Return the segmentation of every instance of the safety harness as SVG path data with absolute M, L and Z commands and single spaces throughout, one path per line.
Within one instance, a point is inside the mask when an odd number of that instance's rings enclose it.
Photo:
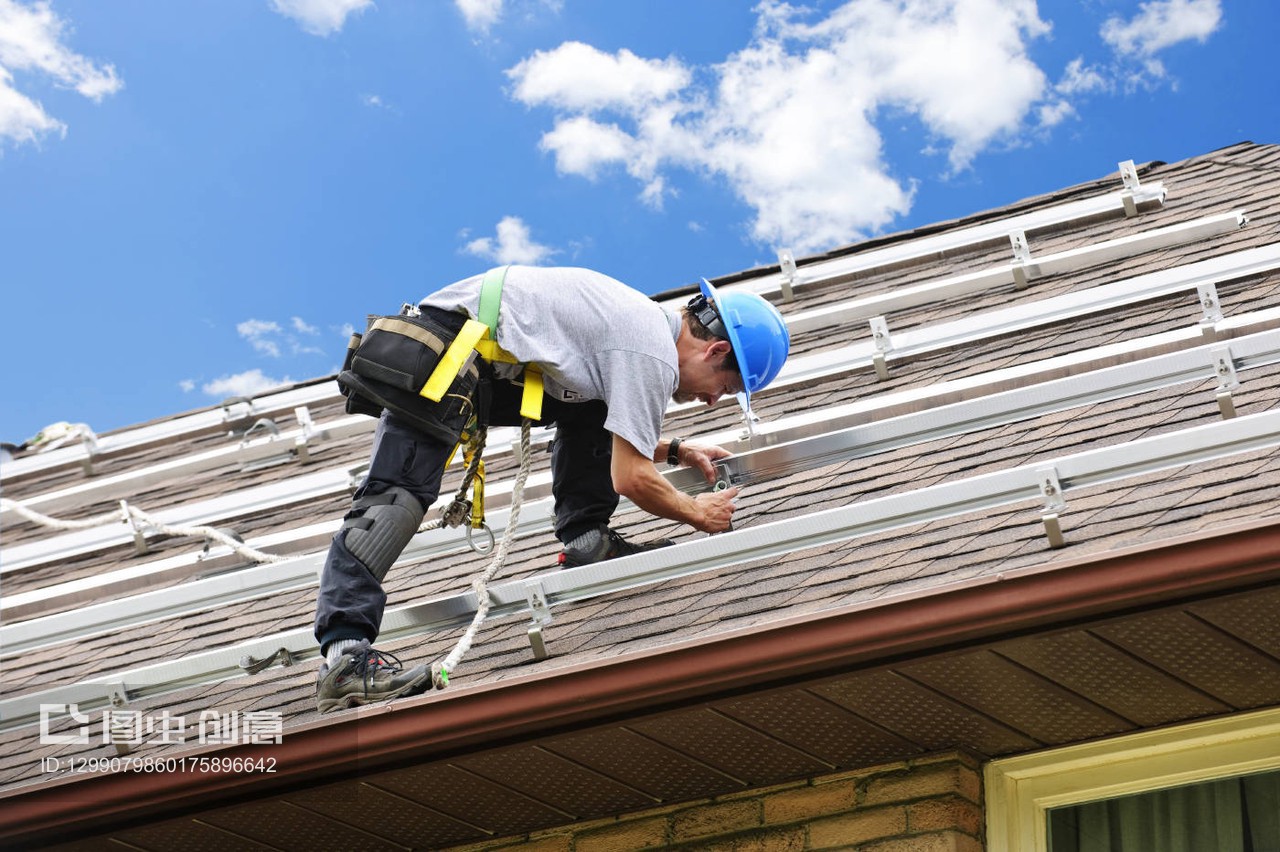
M 476 319 L 468 319 L 461 330 L 451 343 L 433 372 L 419 392 L 420 396 L 435 402 L 439 402 L 464 366 L 473 350 L 490 363 L 520 364 L 520 360 L 497 345 L 497 329 L 502 289 L 508 267 L 504 266 L 489 270 L 483 277 Z M 535 364 L 524 364 L 524 382 L 520 412 L 522 417 L 535 421 L 540 421 L 543 392 L 542 370 Z
M 523 364 L 520 360 L 497 344 L 497 330 L 503 285 L 509 266 L 491 269 L 483 276 L 476 319 L 468 318 L 449 343 L 450 332 L 409 304 L 396 316 L 371 317 L 364 335 L 354 335 L 338 383 L 348 400 L 347 411 L 379 416 L 384 407 L 439 440 L 456 443 L 447 463 L 462 449 L 465 472 L 460 490 L 444 512 L 442 523 L 450 527 L 466 525 L 468 542 L 476 552 L 486 553 L 493 548 L 492 532 L 487 549 L 472 541 L 473 530 L 489 530 L 484 521 L 484 468 L 482 455 L 487 434 L 489 383 L 494 364 Z M 525 363 L 520 415 L 531 422 L 542 419 L 543 373 L 536 364 Z M 488 364 L 484 369 L 476 365 L 477 356 Z M 464 497 L 469 488 L 473 495 L 469 501 Z

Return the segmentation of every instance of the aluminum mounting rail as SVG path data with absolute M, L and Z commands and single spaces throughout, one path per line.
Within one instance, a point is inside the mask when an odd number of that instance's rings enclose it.
M 865 405 L 852 405 L 771 423 L 762 435 L 771 445 L 737 454 L 718 465 L 723 482 L 744 485 L 793 472 L 872 455 L 932 440 L 954 436 L 1182 384 L 1217 379 L 1223 386 L 1238 382 L 1237 376 L 1249 369 L 1280 363 L 1280 330 L 1271 330 L 1216 344 L 1179 351 L 868 423 Z M 50 645 L 289 590 L 314 586 L 324 556 L 314 554 L 281 564 L 251 567 L 237 572 L 0 627 L 0 655 L 11 656 Z M 417 536 L 396 563 L 411 564 L 465 550 L 458 531 L 439 530 Z M 550 521 L 546 500 L 527 505 L 528 516 L 518 531 L 522 535 L 545 531 Z M 689 492 L 705 489 L 705 482 L 692 470 L 667 471 L 671 483 Z M 507 510 L 490 517 L 498 536 L 506 525 Z
M 1104 215 L 1135 212 L 1140 208 L 1163 204 L 1167 191 L 1162 183 L 1139 184 L 1131 161 L 1120 164 L 1126 187 L 1122 190 L 967 227 L 948 230 L 931 236 L 920 237 L 878 248 L 805 264 L 797 269 L 789 252 L 780 253 L 783 270 L 736 284 L 725 284 L 767 296 L 780 293 L 785 297 L 796 288 L 884 268 L 916 262 L 942 253 L 1007 239 L 1015 232 L 1029 233 Z M 668 306 L 682 304 L 682 299 L 664 301 Z
M 1280 269 L 1280 242 L 1138 276 L 1122 281 L 990 311 L 945 323 L 892 333 L 882 317 L 871 318 L 870 340 L 788 361 L 775 381 L 802 382 L 873 365 L 882 378 L 887 378 L 887 362 L 1000 337 L 1093 314 L 1115 310 L 1148 300 L 1196 290 L 1205 313 L 1203 323 L 1207 328 L 1222 318 L 1215 287 L 1219 283 Z
M 235 465 L 260 465 L 277 459 L 282 462 L 303 461 L 320 443 L 372 432 L 376 421 L 364 415 L 345 416 L 319 427 L 312 425 L 307 414 L 299 414 L 307 422 L 303 427 L 279 434 L 243 441 L 227 446 L 150 465 L 110 476 L 99 476 L 67 488 L 22 498 L 20 502 L 29 509 L 46 514 L 52 514 L 79 506 L 129 498 L 152 487 L 208 471 Z M 0 507 L 0 523 L 16 523 L 22 519 L 11 509 Z
M 1033 500 L 1043 507 L 1042 518 L 1062 511 L 1069 492 L 1238 454 L 1280 448 L 1280 411 L 1270 411 L 1067 455 L 1046 461 L 764 524 L 580 568 L 552 571 L 490 587 L 492 619 L 529 613 L 534 619 L 530 632 L 536 654 L 541 644 L 541 628 L 551 620 L 551 607 L 749 562 L 762 562 L 778 556 L 904 527 Z M 41 704 L 77 704 L 82 712 L 156 696 L 194 686 L 221 682 L 246 674 L 243 665 L 275 659 L 291 662 L 317 658 L 319 652 L 309 629 L 298 629 L 160 663 L 0 700 L 0 731 L 38 722 Z M 386 612 L 381 637 L 388 642 L 467 624 L 477 608 L 475 593 L 470 591 Z
M 1244 211 L 1234 211 L 1161 228 L 1036 258 L 1031 256 L 989 269 L 903 288 L 791 315 L 785 322 L 793 335 L 835 325 L 841 325 L 944 300 L 983 292 L 1005 284 L 1025 285 L 1028 281 L 1168 247 L 1192 243 L 1237 230 L 1248 222 Z
M 249 399 L 238 398 L 226 401 L 219 407 L 98 436 L 96 452 L 92 453 L 82 444 L 64 446 L 48 451 L 10 460 L 0 467 L 0 479 L 9 480 L 66 465 L 79 464 L 89 469 L 94 458 L 128 449 L 171 441 L 180 436 L 217 429 L 253 418 L 258 418 L 337 398 L 331 380 L 314 383 L 265 394 Z
M 958 248 L 1006 238 L 1016 231 L 1028 232 L 1163 202 L 1167 193 L 1162 183 L 1140 184 L 1131 160 L 1120 165 L 1126 189 L 1038 210 L 979 225 L 960 228 L 894 245 L 806 265 L 802 272 L 791 276 L 779 273 L 751 280 L 743 286 L 760 293 L 781 292 L 784 286 L 792 287 L 879 267 L 894 265 Z M 98 455 L 163 441 L 194 432 L 210 429 L 251 416 L 257 417 L 336 398 L 329 380 L 309 385 L 264 393 L 251 399 L 227 401 L 223 406 L 99 437 Z M 84 446 L 75 445 L 12 460 L 0 468 L 0 479 L 8 479 L 63 465 L 91 463 L 92 457 Z M 678 298 L 663 304 L 675 305 L 684 301 Z
M 243 567 L 234 574 L 188 583 L 163 602 L 148 603 L 144 594 L 97 606 L 99 595 L 124 593 L 155 582 L 169 582 L 236 568 L 244 562 L 225 548 L 215 548 L 208 553 L 189 553 L 109 571 L 51 586 L 0 597 L 0 615 L 11 621 L 74 605 L 85 613 L 83 625 L 69 628 L 61 621 L 51 622 L 50 635 L 67 635 L 68 628 L 90 631 L 94 623 L 105 627 L 170 616 L 198 607 L 192 602 L 208 599 L 209 605 L 254 596 L 251 590 L 294 588 L 319 569 L 319 563 Z M 737 429 L 705 435 L 703 439 L 736 453 L 889 418 L 998 393 L 1198 346 L 1205 338 L 1196 327 L 1169 331 L 943 383 L 884 394 L 833 408 L 758 425 L 750 441 Z M 325 548 L 337 521 L 329 520 L 264 535 L 248 542 L 262 551 L 303 553 Z M 1219 343 L 1280 327 L 1280 307 L 1226 318 L 1214 326 Z M 461 546 L 456 535 L 428 551 L 410 550 L 414 561 L 457 551 Z M 493 513 L 507 494 L 509 483 L 492 485 L 489 500 L 492 522 L 503 516 Z M 529 483 L 525 492 L 529 500 L 549 492 L 549 481 L 544 473 Z M 663 472 L 676 486 L 692 489 L 700 485 L 696 478 L 681 480 L 682 471 Z M 1242 370 L 1252 365 L 1251 341 L 1236 350 Z M 1096 402 L 1114 397 L 1114 389 L 1099 384 Z M 0 648 L 15 646 L 0 629 Z M 1208 359 L 1196 355 L 1194 361 L 1207 368 Z M 908 420 L 893 428 L 911 431 Z
M 784 387 L 871 365 L 887 377 L 887 361 L 968 344 L 1195 289 L 1206 306 L 1206 328 L 1221 318 L 1215 287 L 1217 283 L 1280 268 L 1280 244 L 1273 244 L 1138 276 L 1114 283 L 987 312 L 951 322 L 891 335 L 885 322 L 872 321 L 876 339 L 787 361 L 774 384 Z M 233 517 L 316 496 L 331 495 L 349 487 L 346 471 L 328 471 L 295 478 L 282 484 L 247 490 L 218 500 L 156 513 L 166 523 L 216 523 L 220 518 Z M 118 532 L 104 526 L 8 549 L 0 573 L 128 542 L 134 533 L 126 527 Z

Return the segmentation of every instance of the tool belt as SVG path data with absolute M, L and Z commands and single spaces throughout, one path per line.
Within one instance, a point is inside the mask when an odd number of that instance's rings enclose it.
M 456 443 L 473 417 L 482 425 L 487 422 L 489 386 L 493 363 L 521 363 L 496 344 L 496 331 L 502 284 L 508 267 L 491 270 L 484 276 L 478 313 L 480 320 L 469 319 L 456 332 L 407 304 L 397 316 L 370 316 L 365 334 L 352 334 L 343 368 L 336 381 L 347 400 L 346 412 L 379 416 L 385 408 L 425 433 L 447 443 Z M 541 372 L 535 365 L 526 365 L 521 414 L 533 420 L 540 420 L 543 389 Z

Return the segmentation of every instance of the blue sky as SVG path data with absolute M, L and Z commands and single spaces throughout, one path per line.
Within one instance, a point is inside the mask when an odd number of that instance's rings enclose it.
M 797 4 L 686 0 L 0 0 L 0 271 L 4 403 L 0 404 L 0 439 L 18 443 L 54 421 L 84 422 L 99 433 L 336 370 L 350 328 L 458 278 L 504 262 L 580 265 L 600 269 L 650 294 L 770 262 L 784 246 L 802 254 L 966 214 L 1107 174 L 1123 159 L 1174 161 L 1241 141 L 1280 142 L 1280 117 L 1264 71 L 1280 17 L 1274 0 L 834 0 Z

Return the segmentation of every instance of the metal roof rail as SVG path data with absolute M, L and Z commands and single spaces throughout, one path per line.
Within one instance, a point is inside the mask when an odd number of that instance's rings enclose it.
M 20 502 L 28 508 L 46 514 L 94 503 L 128 498 L 155 485 L 207 471 L 234 465 L 254 465 L 284 455 L 304 463 L 318 443 L 340 439 L 373 431 L 374 421 L 363 415 L 345 416 L 318 428 L 311 422 L 307 408 L 298 408 L 297 413 L 308 425 L 276 435 L 255 439 L 243 439 L 237 444 L 161 462 L 118 474 L 98 477 L 68 488 L 22 498 Z M 0 507 L 0 523 L 16 523 L 18 518 L 11 509 Z
M 770 390 L 871 365 L 885 379 L 889 361 L 977 342 L 1193 289 L 1206 307 L 1205 329 L 1210 329 L 1221 315 L 1214 289 L 1217 283 L 1280 268 L 1280 244 L 1273 244 L 1138 276 L 1119 282 L 990 311 L 951 322 L 914 329 L 891 336 L 882 316 L 871 320 L 872 340 L 787 361 Z M 164 523 L 213 523 L 313 497 L 336 494 L 351 486 L 345 471 L 323 471 L 202 503 L 155 513 Z M 135 538 L 131 530 L 116 531 L 103 526 L 8 549 L 0 574 L 61 558 L 118 545 Z
M 841 325 L 956 297 L 978 293 L 1003 285 L 1026 286 L 1031 280 L 1084 268 L 1162 248 L 1187 244 L 1237 230 L 1249 222 L 1244 211 L 1233 211 L 1036 258 L 1032 256 L 1021 233 L 1015 234 L 1015 259 L 1010 263 L 981 271 L 929 282 L 819 308 L 789 316 L 785 321 L 792 335 L 834 325 Z
M 1015 231 L 1030 232 L 1125 209 L 1130 205 L 1163 204 L 1167 192 L 1162 183 L 1156 182 L 1010 217 L 994 222 L 951 230 L 930 237 L 806 265 L 802 273 L 795 271 L 789 278 L 786 272 L 754 279 L 745 286 L 764 295 L 804 284 L 814 283 L 880 267 L 894 265 L 962 247 L 1009 238 Z M 307 386 L 226 400 L 218 409 L 182 416 L 104 436 L 95 454 L 84 447 L 66 447 L 42 454 L 13 459 L 0 468 L 0 480 L 12 479 L 67 464 L 91 464 L 93 456 L 172 439 L 178 436 L 222 426 L 249 416 L 275 412 L 336 398 L 328 381 Z M 664 302 L 669 305 L 682 303 L 678 299 Z M 795 269 L 794 261 L 783 265 Z
M 1056 518 L 1071 491 L 1225 457 L 1280 446 L 1280 411 L 1270 411 L 1062 456 L 1052 460 L 968 478 L 711 536 L 670 547 L 572 569 L 551 571 L 490 587 L 490 619 L 522 614 L 533 615 L 530 637 L 538 648 L 551 607 L 748 562 L 754 562 L 880 532 L 1026 501 L 1037 501 L 1043 506 L 1042 519 Z M 0 700 L 0 731 L 38 722 L 41 704 L 76 704 L 82 712 L 244 676 L 247 667 L 258 669 L 282 650 L 289 661 L 313 659 L 319 654 L 309 628 L 281 633 L 172 660 Z M 386 612 L 381 639 L 385 642 L 467 624 L 476 610 L 475 593 L 470 591 Z
M 869 340 L 788 361 L 774 383 L 806 381 L 871 365 L 886 379 L 888 362 L 986 340 L 1093 314 L 1114 310 L 1155 298 L 1194 290 L 1206 312 L 1202 325 L 1208 331 L 1221 315 L 1215 292 L 1216 284 L 1280 268 L 1280 244 L 1273 244 L 1141 275 L 1122 281 L 973 315 L 962 319 L 891 334 L 884 316 L 873 317 L 869 323 Z
M 83 445 L 65 446 L 51 451 L 13 459 L 0 468 L 0 480 L 12 480 L 38 472 L 73 464 L 88 465 L 96 458 L 121 451 L 169 441 L 180 436 L 227 427 L 240 423 L 251 417 L 257 418 L 336 398 L 331 382 L 321 381 L 314 384 L 261 395 L 252 399 L 242 398 L 227 401 L 220 407 L 98 436 L 96 450 L 92 455 Z
M 810 467 L 869 456 L 910 445 L 1017 422 L 1068 409 L 1100 403 L 1181 384 L 1219 378 L 1227 400 L 1242 371 L 1280 362 L 1280 329 L 1232 339 L 1229 344 L 1209 344 L 868 423 L 864 406 L 848 406 L 790 417 L 766 425 L 766 448 L 737 454 L 717 465 L 725 482 L 735 485 L 747 484 L 805 466 Z M 248 568 L 237 572 L 0 627 L 0 656 L 11 656 L 42 647 L 195 611 L 205 610 L 291 589 L 314 586 L 323 555 L 312 555 L 281 564 Z M 418 562 L 466 549 L 456 534 L 441 530 L 419 536 L 396 563 Z M 691 471 L 667 471 L 676 486 L 692 492 L 705 487 L 700 477 Z M 521 535 L 546 526 L 547 508 L 539 506 L 531 517 L 532 526 L 521 524 Z M 493 517 L 495 535 L 501 535 L 506 513 Z
M 785 249 L 780 254 L 780 271 L 726 286 L 735 286 L 766 296 L 778 294 L 788 301 L 795 288 L 920 261 L 950 251 L 1006 240 L 1016 232 L 1030 233 L 1078 221 L 1089 220 L 1103 215 L 1127 213 L 1129 209 L 1163 204 L 1167 194 L 1163 183 L 1157 181 L 1125 188 L 1114 192 L 1040 209 L 977 225 L 950 229 L 937 234 L 797 266 L 791 252 Z M 679 298 L 665 301 L 669 305 L 681 304 Z M 1120 165 L 1123 174 L 1126 163 L 1132 168 L 1132 160 Z
M 814 413 L 761 424 L 754 441 L 759 446 L 915 412 L 1145 358 L 1193 347 L 1204 341 L 1199 327 L 1169 331 L 942 383 L 887 393 Z M 96 603 L 100 595 L 125 593 L 154 582 L 170 582 L 235 568 L 244 561 L 230 552 L 216 549 L 209 554 L 188 553 L 0 597 L 0 616 L 13 622 L 65 607 Z M 226 600 L 242 582 L 246 589 L 286 588 L 303 581 L 301 574 L 318 569 L 318 565 L 303 568 L 292 562 L 272 566 L 244 567 L 235 573 L 170 588 L 174 607 L 125 604 L 141 614 L 122 618 L 166 617 L 205 595 L 193 589 L 207 586 L 210 600 Z M 329 520 L 256 537 L 248 543 L 260 550 L 302 553 L 327 546 L 336 522 Z M 1220 342 L 1280 326 L 1280 307 L 1226 318 L 1214 328 Z M 703 439 L 740 453 L 753 445 L 737 429 L 703 435 Z M 526 487 L 529 499 L 547 491 L 545 478 Z M 494 491 L 488 503 L 491 509 L 500 506 L 506 491 Z M 117 617 L 112 610 L 99 616 L 105 624 Z M 0 627 L 0 649 L 9 646 Z M 454 552 L 445 544 L 439 553 Z

